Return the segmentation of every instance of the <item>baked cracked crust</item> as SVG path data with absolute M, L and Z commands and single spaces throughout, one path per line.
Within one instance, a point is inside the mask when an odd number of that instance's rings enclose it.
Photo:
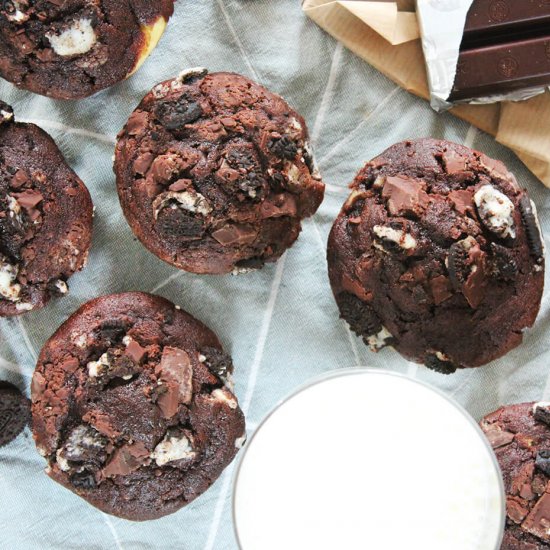
M 12 109 L 0 100 L 0 317 L 17 315 L 33 309 L 41 308 L 54 296 L 62 296 L 68 292 L 67 278 L 85 266 L 92 237 L 93 204 L 87 188 L 68 165 L 51 137 L 35 125 L 15 123 Z
M 275 261 L 297 238 L 301 229 L 301 220 L 315 212 L 323 199 L 324 187 L 312 157 L 305 122 L 283 99 L 243 76 L 231 73 L 208 73 L 204 68 L 185 70 L 178 78 L 158 84 L 141 102 L 118 137 L 115 164 L 118 192 L 124 213 L 135 234 L 149 250 L 165 261 L 182 269 L 197 273 L 224 273 L 261 267 L 266 262 Z
M 43 95 L 61 99 L 77 99 L 86 97 L 123 80 L 136 71 L 158 42 L 173 11 L 174 0 L 3 0 L 0 4 L 0 76 L 20 87 Z
M 505 532 L 501 550 L 544 550 L 550 547 L 550 402 L 512 404 L 501 408 L 485 417 L 480 424 L 495 452 L 502 472 L 505 487 L 507 512 Z
M 406 357 L 443 373 L 450 373 L 459 368 L 480 366 L 503 355 L 521 343 L 523 330 L 533 324 L 539 309 L 544 283 L 544 247 L 534 204 L 502 163 L 463 146 L 444 141 L 422 139 L 396 144 L 367 164 L 358 174 L 351 186 L 352 191 L 333 226 L 328 243 L 328 260 L 331 285 L 342 316 L 373 350 L 390 344 Z
M 85 304 L 60 327 L 42 348 L 32 382 L 33 432 L 37 447 L 48 463 L 46 471 L 50 477 L 106 513 L 137 521 L 153 519 L 175 512 L 203 493 L 217 478 L 234 457 L 245 440 L 244 417 L 232 392 L 232 362 L 213 333 L 201 323 L 165 299 L 149 294 L 134 292 L 100 297 Z

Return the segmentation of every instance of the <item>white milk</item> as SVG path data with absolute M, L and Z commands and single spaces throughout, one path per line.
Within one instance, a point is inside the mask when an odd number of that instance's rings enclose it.
M 493 550 L 499 548 L 504 520 L 504 503 L 502 482 L 494 456 L 477 425 L 464 411 L 437 391 L 414 380 L 387 372 L 364 369 L 345 369 L 315 382 L 286 400 L 264 422 L 247 445 L 235 482 L 234 505 L 235 528 L 242 550 Z

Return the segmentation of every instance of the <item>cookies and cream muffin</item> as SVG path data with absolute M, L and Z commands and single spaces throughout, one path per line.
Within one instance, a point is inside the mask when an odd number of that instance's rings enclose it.
M 51 137 L 36 125 L 15 122 L 12 108 L 0 101 L 0 317 L 17 315 L 27 311 L 43 307 L 52 297 L 65 295 L 68 291 L 68 277 L 85 266 L 92 237 L 93 204 L 88 190 L 76 174 L 68 165 Z
M 235 456 L 245 440 L 244 416 L 233 393 L 231 358 L 223 350 L 216 336 L 204 325 L 164 298 L 137 292 L 99 297 L 85 304 L 65 322 L 45 344 L 40 354 L 32 382 L 33 433 L 38 450 L 47 460 L 47 472 L 50 477 L 106 513 L 137 521 L 153 519 L 175 512 L 207 490 Z
M 443 373 L 450 373 L 459 368 L 480 366 L 503 355 L 521 343 L 523 330 L 533 324 L 540 306 L 544 280 L 544 247 L 534 205 L 514 177 L 502 163 L 461 145 L 432 139 L 421 139 L 396 144 L 365 165 L 351 185 L 352 191 L 333 226 L 329 239 L 328 258 L 330 281 L 342 317 L 374 350 L 390 344 L 406 357 Z
M 119 196 L 124 213 L 134 233 L 149 250 L 168 263 L 190 272 L 218 274 L 259 268 L 266 262 L 275 261 L 299 236 L 302 219 L 314 214 L 324 197 L 324 186 L 314 163 L 304 119 L 281 98 L 245 77 L 232 73 L 208 73 L 207 69 L 190 69 L 176 78 L 155 86 L 136 109 L 119 135 L 116 148 L 115 169 Z
M 0 4 L 0 76 L 20 87 L 36 93 L 59 99 L 77 99 L 86 97 L 125 79 L 137 70 L 157 44 L 173 11 L 174 0 L 3 0 Z

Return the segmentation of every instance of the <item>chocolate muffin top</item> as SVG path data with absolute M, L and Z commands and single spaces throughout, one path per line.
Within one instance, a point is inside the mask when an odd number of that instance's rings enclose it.
M 334 224 L 329 238 L 328 255 L 330 282 L 342 316 L 374 350 L 390 344 L 406 357 L 448 374 L 458 368 L 480 366 L 502 355 L 522 342 L 522 331 L 534 323 L 540 305 L 544 279 L 544 249 L 534 204 L 502 163 L 461 145 L 430 139 L 398 143 L 367 164 L 358 174 L 351 186 L 352 192 Z
M 0 4 L 0 75 L 17 86 L 44 95 L 61 99 L 76 99 L 86 97 L 122 80 L 137 70 L 161 37 L 167 22 L 173 11 L 174 0 L 4 0 Z
M 0 100 L 0 317 L 15 315 L 44 306 L 52 296 L 59 296 L 68 293 L 67 279 L 85 265 L 91 241 L 93 208 L 89 193 L 83 183 L 67 164 L 61 153 L 49 135 L 35 125 L 15 123 L 12 109 Z
M 274 261 L 298 238 L 302 218 L 313 215 L 323 198 L 324 188 L 314 164 L 304 120 L 281 98 L 243 76 L 231 73 L 207 73 L 206 69 L 192 69 L 182 73 L 178 78 L 158 84 L 141 102 L 118 137 L 115 165 L 119 197 L 126 217 L 135 234 L 150 251 L 174 266 L 197 273 L 223 273 L 260 267 L 267 261 Z
M 154 519 L 176 511 L 204 492 L 231 461 L 244 442 L 244 417 L 232 392 L 232 362 L 213 333 L 201 323 L 165 299 L 147 294 L 135 292 L 100 297 L 86 303 L 59 328 L 42 349 L 32 381 L 33 432 L 37 447 L 48 463 L 46 471 L 50 477 L 105 512 L 132 520 Z
M 550 403 L 541 402 L 511 405 L 503 407 L 485 417 L 480 424 L 496 454 L 504 480 L 507 512 L 505 532 L 501 550 L 544 550 L 550 547 Z

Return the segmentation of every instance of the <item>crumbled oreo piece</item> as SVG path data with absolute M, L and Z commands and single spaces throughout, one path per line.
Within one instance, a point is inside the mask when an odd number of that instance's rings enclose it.
M 352 331 L 359 335 L 365 335 L 365 337 L 378 334 L 382 329 L 382 323 L 372 307 L 353 294 L 345 292 L 340 294 L 338 298 L 341 313 L 341 317 L 347 321 Z
M 428 355 L 425 361 L 425 365 L 430 369 L 436 372 L 447 375 L 454 373 L 457 369 L 455 365 L 454 366 L 452 362 L 439 359 L 436 355 Z
M 536 258 L 542 260 L 544 256 L 544 247 L 540 227 L 534 207 L 533 203 L 526 194 L 520 199 L 519 206 L 522 220 L 526 233 L 528 242 L 532 255 Z
M 70 482 L 74 488 L 84 490 L 91 490 L 97 488 L 97 483 L 94 474 L 90 472 L 84 471 L 73 474 L 70 478 Z
M 205 347 L 200 350 L 205 359 L 205 363 L 208 367 L 210 371 L 223 381 L 227 380 L 229 375 L 233 373 L 234 366 L 231 357 L 220 349 L 211 347 Z
M 274 137 L 269 141 L 268 146 L 269 150 L 274 154 L 280 158 L 289 160 L 293 160 L 297 155 L 298 149 L 296 145 L 292 139 L 285 135 L 278 137 Z
M 545 449 L 537 452 L 535 464 L 538 469 L 543 473 L 548 476 L 550 476 L 550 450 Z
M 14 386 L 3 381 L 0 385 L 0 447 L 6 445 L 12 441 L 22 432 L 29 421 L 30 417 L 30 403 L 28 399 L 22 395 L 20 391 Z
M 536 420 L 550 426 L 550 402 L 539 402 L 534 404 L 533 409 L 533 413 L 535 420 Z
M 176 130 L 199 119 L 203 114 L 200 105 L 190 96 L 183 94 L 174 100 L 161 102 L 156 106 L 155 113 L 161 124 L 168 130 Z
M 491 264 L 491 274 L 495 277 L 507 281 L 514 281 L 518 275 L 518 267 L 514 255 L 510 249 L 499 244 L 492 242 L 490 245 L 491 254 L 490 258 Z

